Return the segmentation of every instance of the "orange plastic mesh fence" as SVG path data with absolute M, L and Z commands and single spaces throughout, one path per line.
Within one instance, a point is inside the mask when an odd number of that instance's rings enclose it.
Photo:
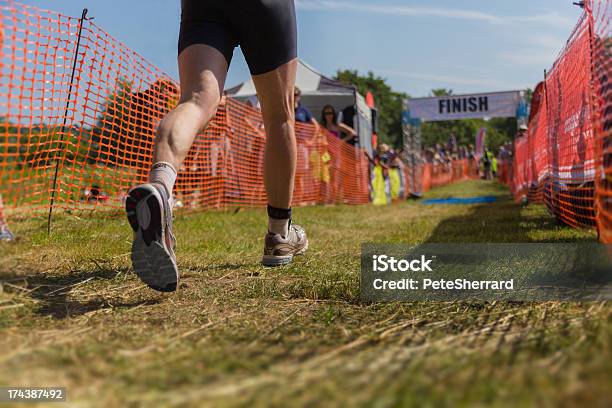
M 263 206 L 267 203 L 263 182 L 264 147 L 266 138 L 260 113 L 254 109 L 233 99 L 228 99 L 220 108 L 214 123 L 203 136 L 197 139 L 180 171 L 176 189 L 178 198 L 183 204 L 194 207 L 253 206 Z M 309 124 L 296 123 L 297 150 L 298 154 L 293 203 L 297 205 L 324 203 L 337 203 L 360 204 L 369 202 L 368 181 L 368 161 L 363 151 L 343 142 L 326 131 Z
M 502 184 L 507 185 L 510 183 L 510 179 L 511 163 L 509 160 L 501 159 L 498 162 L 498 181 Z
M 599 0 L 593 3 L 589 12 L 592 30 L 592 99 L 594 114 L 594 124 L 596 160 L 596 202 L 597 224 L 601 242 L 612 243 L 612 20 L 612 1 L 608 0 L 604 1 Z
M 479 178 L 478 165 L 476 161 L 471 159 L 465 159 L 463 160 L 456 160 L 442 164 L 437 164 L 427 163 L 423 165 L 421 170 L 422 174 L 422 190 L 420 191 L 427 192 L 432 188 L 441 186 L 452 183 L 466 180 Z
M 610 202 L 612 162 L 610 158 L 610 124 L 612 116 L 609 79 L 611 59 L 610 17 L 612 13 L 611 0 L 586 1 L 585 11 L 564 48 L 548 73 L 545 80 L 535 88 L 532 102 L 528 135 L 515 140 L 514 159 L 511 166 L 511 190 L 517 200 L 527 199 L 533 202 L 544 202 L 552 214 L 565 223 L 575 227 L 593 227 L 598 224 L 602 241 L 610 243 L 612 227 Z
M 151 164 L 155 130 L 160 120 L 178 101 L 179 89 L 175 82 L 153 65 L 88 20 L 82 21 L 82 37 L 77 51 L 77 39 L 81 20 L 4 0 L 0 4 L 0 168 L 1 190 L 7 206 L 19 211 L 48 208 L 51 195 L 55 195 L 54 207 L 66 209 L 120 208 L 130 187 L 145 181 Z M 198 136 L 184 164 L 180 169 L 176 189 L 176 199 L 186 207 L 222 208 L 228 206 L 261 206 L 267 204 L 262 176 L 265 136 L 260 112 L 234 100 L 226 99 L 205 132 Z M 369 202 L 369 165 L 363 151 L 347 144 L 310 124 L 297 124 L 298 160 L 293 204 L 338 203 L 360 204 Z M 52 183 L 57 165 L 57 184 Z

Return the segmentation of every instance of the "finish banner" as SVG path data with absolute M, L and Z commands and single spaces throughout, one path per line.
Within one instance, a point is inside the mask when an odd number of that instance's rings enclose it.
M 507 92 L 502 92 L 479 94 L 459 95 L 425 98 L 410 99 L 408 102 L 409 110 L 409 114 L 411 118 L 418 118 L 424 121 L 438 121 L 466 119 L 506 117 L 517 117 L 520 113 L 521 109 L 525 103 L 521 91 L 511 91 Z

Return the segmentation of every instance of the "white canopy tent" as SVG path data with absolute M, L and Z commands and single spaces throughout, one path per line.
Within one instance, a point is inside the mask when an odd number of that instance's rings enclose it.
M 325 105 L 332 105 L 339 112 L 349 106 L 355 107 L 356 116 L 353 120 L 355 129 L 359 135 L 359 145 L 365 148 L 372 154 L 372 114 L 370 109 L 367 105 L 363 96 L 359 94 L 353 86 L 348 86 L 326 77 L 299 59 L 297 68 L 296 85 L 302 92 L 301 104 L 310 110 L 316 119 L 320 122 L 321 112 Z M 250 79 L 225 91 L 228 96 L 244 101 L 248 100 L 257 95 L 253 81 Z

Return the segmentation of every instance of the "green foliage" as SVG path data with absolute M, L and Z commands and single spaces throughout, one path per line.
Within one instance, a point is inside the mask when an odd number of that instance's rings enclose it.
M 440 88 L 436 88 L 431 91 L 431 95 L 434 97 L 446 96 L 450 96 L 453 95 L 453 91 L 452 89 Z
M 335 79 L 345 84 L 355 86 L 360 93 L 364 96 L 369 90 L 374 95 L 379 121 L 379 130 L 378 135 L 380 143 L 385 143 L 399 147 L 402 145 L 402 101 L 409 96 L 404 93 L 396 92 L 388 85 L 386 79 L 375 75 L 372 71 L 368 72 L 367 76 L 360 75 L 357 70 L 342 70 L 337 72 Z
M 452 133 L 456 136 L 458 145 L 474 145 L 476 135 L 481 128 L 486 128 L 486 144 L 489 149 L 495 150 L 508 141 L 512 140 L 517 130 L 516 120 L 513 118 L 497 118 L 487 121 L 480 119 L 469 119 L 454 121 L 426 122 L 422 126 L 422 134 L 423 146 L 433 146 L 437 143 L 446 144 Z

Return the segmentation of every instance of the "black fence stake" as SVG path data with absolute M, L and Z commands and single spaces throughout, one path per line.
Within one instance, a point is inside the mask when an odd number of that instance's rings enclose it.
M 62 153 L 63 147 L 64 135 L 66 131 L 67 119 L 68 112 L 71 100 L 74 77 L 75 74 L 82 33 L 83 24 L 86 19 L 87 12 L 88 12 L 87 8 L 83 8 L 82 15 L 79 21 L 79 27 L 76 46 L 74 56 L 72 69 L 70 83 L 63 122 L 60 140 L 60 154 Z M 52 195 L 50 200 L 48 220 L 48 235 L 50 235 L 52 215 L 55 197 L 55 192 L 57 185 L 57 180 L 61 158 L 56 158 L 56 166 L 53 181 Z

